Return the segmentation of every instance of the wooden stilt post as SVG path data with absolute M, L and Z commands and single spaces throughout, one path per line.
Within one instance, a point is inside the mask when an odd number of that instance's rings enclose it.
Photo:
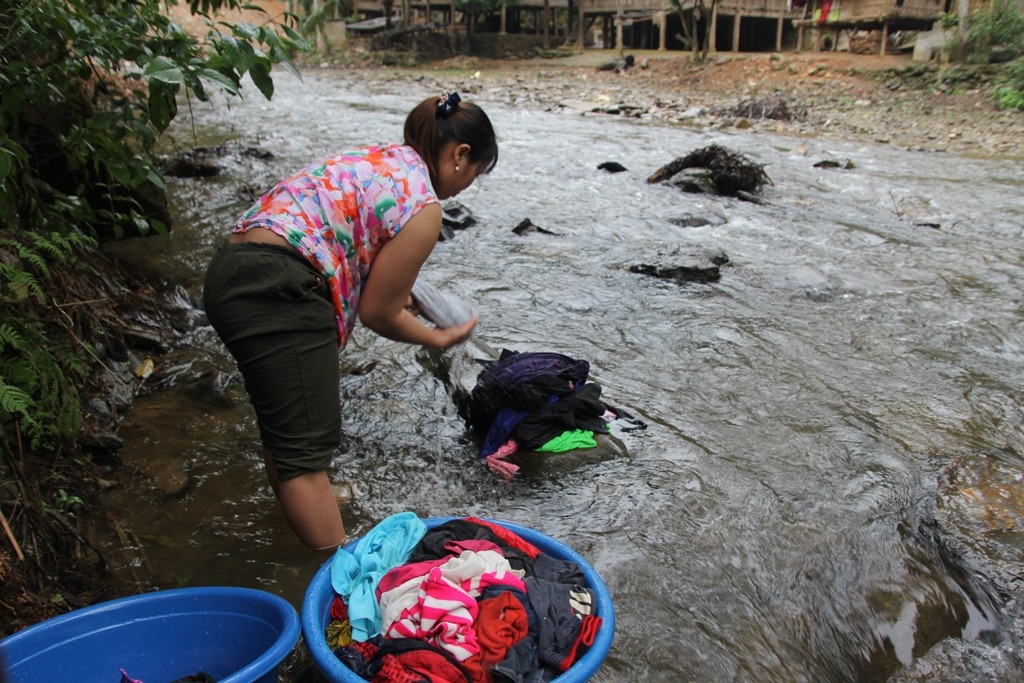
M 706 40 L 708 41 L 709 53 L 717 53 L 717 35 L 718 5 L 716 2 L 712 9 L 712 15 L 710 21 L 710 26 Z

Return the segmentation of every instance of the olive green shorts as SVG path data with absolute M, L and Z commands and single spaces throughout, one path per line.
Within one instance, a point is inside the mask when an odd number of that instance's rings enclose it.
M 236 361 L 257 418 L 262 443 L 270 453 L 281 481 L 327 468 L 338 449 L 341 429 L 337 329 L 328 283 L 299 252 L 283 246 L 251 243 L 223 244 L 211 260 L 205 278 L 203 300 L 208 319 Z

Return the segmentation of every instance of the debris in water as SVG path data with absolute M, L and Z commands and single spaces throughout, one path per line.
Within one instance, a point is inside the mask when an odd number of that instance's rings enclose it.
M 684 170 L 693 168 L 706 169 L 706 177 L 717 194 L 728 196 L 739 196 L 759 191 L 762 186 L 771 182 L 762 165 L 751 162 L 744 156 L 727 150 L 717 145 L 711 145 L 694 151 L 683 157 L 678 158 L 654 172 L 646 181 L 651 184 L 668 181 Z

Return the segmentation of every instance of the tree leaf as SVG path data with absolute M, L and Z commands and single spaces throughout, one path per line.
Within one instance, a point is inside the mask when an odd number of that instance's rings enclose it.
M 200 77 L 218 84 L 226 91 L 233 95 L 238 95 L 238 87 L 234 81 L 218 71 L 212 69 L 204 68 L 199 71 Z
M 271 100 L 274 90 L 274 86 L 268 67 L 262 62 L 256 62 L 249 71 L 250 76 L 257 87 L 267 100 Z
M 155 80 L 171 84 L 183 84 L 185 79 L 183 71 L 166 57 L 158 56 L 153 59 L 145 68 L 144 72 L 151 80 Z

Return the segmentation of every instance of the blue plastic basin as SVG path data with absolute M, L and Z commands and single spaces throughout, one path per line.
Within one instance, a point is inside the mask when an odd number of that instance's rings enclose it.
M 295 609 L 283 598 L 263 591 L 236 587 L 198 587 L 160 591 L 117 599 L 74 611 L 34 625 L 0 641 L 0 660 L 6 664 L 6 683 L 118 683 L 122 667 L 131 677 L 147 683 L 164 683 L 203 671 L 221 683 L 276 683 L 278 666 L 296 645 L 300 634 L 300 619 Z
M 595 614 L 601 618 L 602 623 L 594 642 L 584 655 L 565 672 L 553 679 L 552 683 L 582 683 L 589 680 L 599 669 L 611 647 L 614 633 L 614 610 L 611 597 L 602 579 L 584 558 L 567 546 L 533 529 L 498 520 L 487 520 L 504 526 L 548 555 L 577 563 L 585 577 L 586 586 L 593 592 L 597 606 Z M 330 573 L 333 558 L 321 567 L 308 587 L 303 601 L 301 618 L 304 642 L 316 666 L 330 683 L 366 683 L 363 679 L 342 663 L 327 644 L 325 630 L 330 618 L 330 607 L 335 597 Z M 428 528 L 434 528 L 456 517 L 422 519 Z M 345 549 L 352 550 L 357 542 L 353 540 Z

